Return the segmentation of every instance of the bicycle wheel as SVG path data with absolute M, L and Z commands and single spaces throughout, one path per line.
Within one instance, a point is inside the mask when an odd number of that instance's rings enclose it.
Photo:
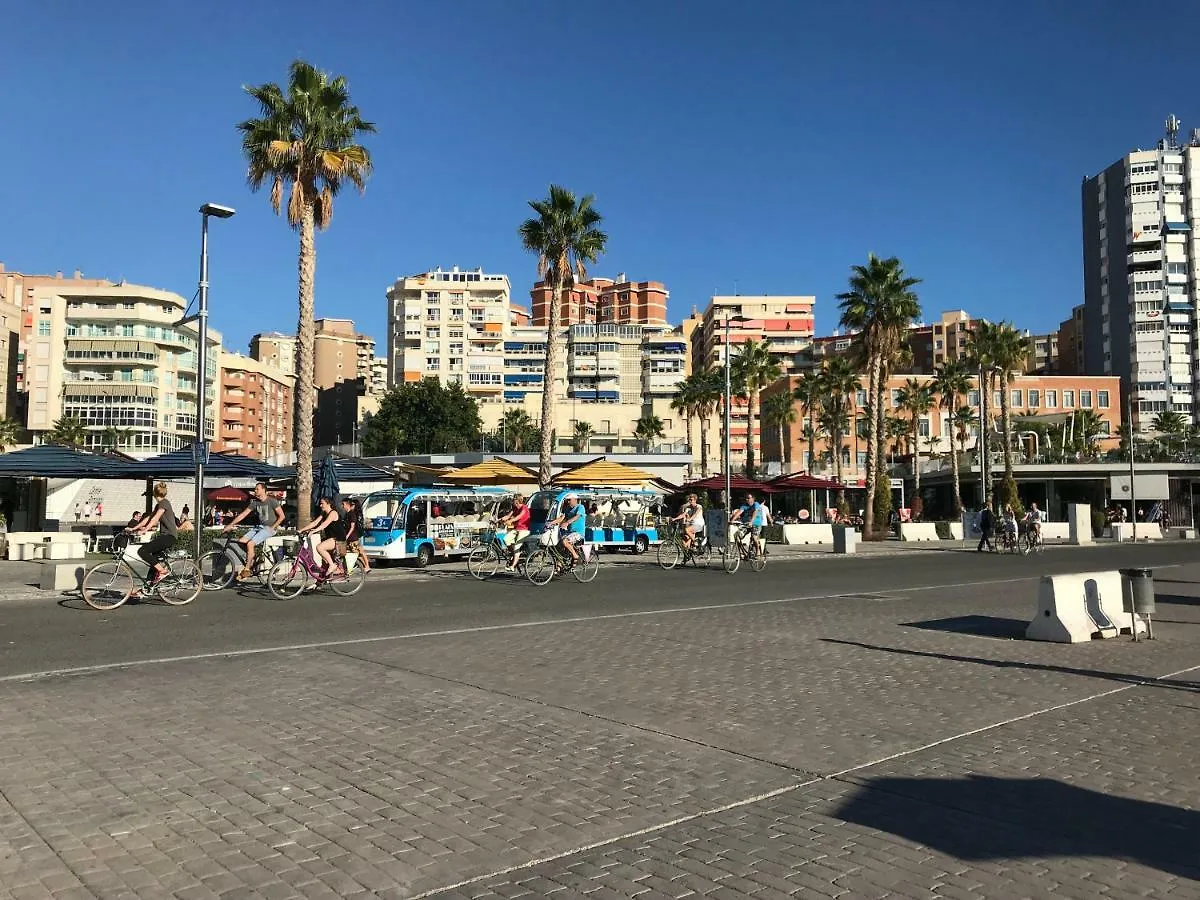
M 85 602 L 94 609 L 105 611 L 117 608 L 128 600 L 136 585 L 133 573 L 124 563 L 113 561 L 99 564 L 88 571 L 83 580 L 81 593 Z
M 1023 555 L 1027 555 L 1034 550 L 1034 541 L 1030 533 L 1027 532 L 1020 537 L 1020 551 Z
M 526 576 L 531 583 L 540 586 L 547 584 L 555 575 L 556 561 L 546 549 L 538 549 L 528 559 L 525 564 Z
M 213 550 L 201 555 L 199 566 L 203 581 L 203 590 L 212 591 L 225 589 L 231 584 L 239 569 L 223 550 Z
M 468 557 L 467 564 L 468 570 L 472 576 L 480 580 L 486 580 L 494 576 L 500 567 L 501 561 L 497 548 L 493 545 L 476 547 Z
M 657 552 L 657 560 L 659 565 L 666 570 L 670 570 L 676 567 L 683 560 L 684 554 L 682 546 L 676 540 L 672 539 L 663 542 L 658 545 Z
M 356 566 L 350 572 L 331 577 L 326 583 L 336 593 L 342 596 L 352 596 L 360 590 L 365 583 L 365 573 L 361 568 Z
M 722 562 L 724 570 L 729 574 L 735 574 L 740 566 L 741 560 L 741 553 L 739 548 L 734 544 L 728 543 L 724 549 L 722 555 Z
M 286 600 L 294 598 L 302 592 L 308 583 L 308 575 L 306 569 L 296 560 L 286 559 L 274 565 L 268 576 L 268 588 L 273 597 L 279 600 Z
M 693 551 L 691 558 L 693 565 L 706 568 L 711 564 L 712 556 L 712 548 L 706 543 Z
M 765 569 L 767 562 L 766 558 L 764 554 L 756 550 L 753 555 L 749 557 L 750 566 L 754 572 L 761 572 Z
M 576 565 L 572 571 L 577 581 L 581 583 L 588 583 L 595 579 L 598 573 L 599 567 L 599 557 L 598 548 L 593 547 L 592 551 L 586 560 L 582 560 Z
M 201 570 L 197 564 L 188 557 L 170 560 L 168 573 L 156 586 L 158 596 L 168 605 L 181 606 L 190 603 L 201 593 L 203 582 Z

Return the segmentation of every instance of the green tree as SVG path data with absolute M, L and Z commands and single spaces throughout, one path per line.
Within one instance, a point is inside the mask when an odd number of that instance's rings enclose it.
M 74 416 L 64 415 L 53 423 L 49 438 L 51 442 L 72 447 L 80 447 L 84 444 L 87 432 L 82 420 Z
M 594 263 L 605 250 L 608 237 L 599 227 L 602 217 L 593 207 L 594 196 L 587 195 L 577 200 L 572 192 L 558 185 L 550 185 L 548 198 L 528 203 L 538 216 L 525 220 L 519 230 L 524 249 L 537 254 L 537 273 L 550 285 L 552 297 L 547 330 L 541 417 L 542 423 L 554 422 L 554 405 L 557 399 L 554 381 L 562 346 L 560 330 L 562 298 L 575 282 L 587 278 L 585 264 Z M 539 456 L 539 480 L 543 488 L 549 487 L 552 475 L 552 428 L 542 427 Z
M 921 473 L 920 468 L 920 435 L 919 430 L 920 418 L 931 411 L 934 401 L 933 391 L 929 383 L 915 378 L 908 378 L 899 394 L 898 407 L 909 416 L 914 480 L 914 499 L 920 496 Z
M 1163 411 L 1156 415 L 1151 424 L 1152 430 L 1157 433 L 1166 437 L 1166 451 L 1169 455 L 1171 449 L 1171 439 L 1182 438 L 1188 430 L 1188 422 L 1184 415 L 1175 411 Z M 1079 423 L 1075 422 L 1077 428 Z
M 790 392 L 782 392 L 768 396 L 762 400 L 762 416 L 764 427 L 773 429 L 776 433 L 778 442 L 779 455 L 782 471 L 789 471 L 790 455 L 784 437 L 785 427 L 796 422 L 798 418 L 794 398 Z
M 954 411 L 950 420 L 950 425 L 957 443 L 959 453 L 965 454 L 967 441 L 971 433 L 971 429 L 978 424 L 978 417 L 972 407 L 964 404 L 957 407 Z
M 537 425 L 529 415 L 523 409 L 513 409 L 505 412 L 501 422 L 501 428 L 502 448 L 518 453 L 525 451 L 536 444 L 540 439 L 540 431 Z
M 700 442 L 701 478 L 708 478 L 708 429 L 710 421 L 722 400 L 724 395 L 723 373 L 714 369 L 709 365 L 689 376 L 694 380 L 693 395 L 696 415 L 700 423 Z
M 664 436 L 665 432 L 662 419 L 656 415 L 647 413 L 638 418 L 634 431 L 634 435 L 642 444 L 642 453 L 648 453 L 651 442 Z
M 979 322 L 968 339 L 968 351 L 973 359 L 983 370 L 988 392 L 998 392 L 1000 396 L 1002 447 L 1005 470 L 1003 493 L 1003 504 L 1011 505 L 1018 516 L 1023 513 L 1013 472 L 1011 407 L 1009 385 L 1015 378 L 1015 374 L 1024 368 L 1028 354 L 1028 346 L 1023 334 L 1005 322 L 995 323 Z M 987 431 L 986 422 L 980 430 Z
M 101 446 L 106 449 L 118 449 L 122 446 L 127 445 L 132 435 L 132 429 L 120 428 L 110 425 L 103 429 L 101 436 Z
M 590 445 L 590 441 L 594 433 L 593 428 L 590 423 L 583 421 L 577 421 L 574 425 L 572 440 L 574 452 L 579 453 L 586 452 Z
M 260 116 L 243 121 L 237 126 L 242 135 L 242 149 L 248 163 L 248 182 L 254 192 L 269 182 L 271 204 L 277 216 L 282 211 L 284 190 L 288 187 L 287 220 L 299 232 L 296 412 L 295 423 L 297 458 L 297 505 L 300 510 L 310 509 L 313 480 L 313 418 L 316 400 L 314 361 L 314 284 L 316 259 L 315 230 L 327 228 L 332 218 L 334 197 L 348 181 L 362 192 L 373 167 L 368 150 L 357 142 L 361 135 L 375 132 L 375 126 L 363 119 L 358 108 L 351 103 L 346 78 L 333 77 L 300 59 L 291 63 L 286 92 L 274 82 L 244 88 L 260 106 Z
M 840 324 L 856 334 L 857 352 L 866 364 L 868 379 L 867 398 L 875 414 L 869 423 L 867 438 L 867 464 L 866 531 L 887 534 L 892 504 L 889 478 L 882 464 L 883 453 L 882 426 L 885 407 L 883 400 L 886 387 L 886 366 L 904 346 L 909 325 L 920 315 L 920 305 L 914 290 L 921 280 L 907 276 L 900 260 L 894 257 L 883 259 L 870 254 L 866 265 L 853 266 L 848 290 L 838 296 L 841 311 Z
M 738 354 L 731 362 L 731 376 L 737 387 L 738 392 L 747 402 L 746 476 L 753 479 L 755 470 L 754 434 L 761 390 L 778 379 L 781 374 L 781 365 L 770 353 L 768 342 L 760 342 L 750 339 L 743 344 Z
M 972 383 L 970 374 L 965 364 L 959 361 L 951 361 L 938 368 L 935 372 L 932 384 L 932 389 L 937 397 L 939 412 L 948 412 L 952 417 L 960 406 L 961 398 L 970 391 Z M 963 506 L 961 498 L 960 460 L 952 429 L 950 437 L 951 451 L 950 455 L 951 461 L 954 509 L 956 517 L 961 517 Z
M 822 407 L 828 415 L 825 421 L 834 450 L 835 476 L 839 483 L 843 483 L 843 442 L 848 432 L 856 395 L 861 386 L 860 377 L 850 359 L 844 356 L 835 356 L 826 363 L 819 376 L 823 394 Z M 843 485 L 838 491 L 838 503 L 840 511 L 845 512 L 845 490 Z
M 481 427 L 476 401 L 465 393 L 459 383 L 444 387 L 437 379 L 427 378 L 419 382 L 410 382 L 392 389 L 383 396 L 378 412 L 369 419 L 363 438 L 364 453 L 369 456 L 465 452 L 479 447 Z
M 13 419 L 7 418 L 0 421 L 0 453 L 6 452 L 8 448 L 14 445 L 18 442 L 22 428 L 20 424 Z
M 820 411 L 823 388 L 819 371 L 811 371 L 801 375 L 794 390 L 794 397 L 800 404 L 807 423 L 804 433 L 808 443 L 808 468 L 810 472 L 816 468 L 815 440 L 817 433 L 817 425 L 816 421 Z
M 689 477 L 693 474 L 695 452 L 693 423 L 697 413 L 697 403 L 696 399 L 697 385 L 695 376 L 689 376 L 677 383 L 675 394 L 671 401 L 671 409 L 683 416 L 686 424 L 686 437 L 689 456 L 688 467 Z

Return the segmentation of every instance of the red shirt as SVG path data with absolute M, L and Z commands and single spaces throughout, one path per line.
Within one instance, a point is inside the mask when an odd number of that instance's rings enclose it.
M 520 510 L 516 512 L 512 527 L 518 531 L 525 531 L 529 530 L 530 524 L 531 512 L 530 507 L 526 504 Z

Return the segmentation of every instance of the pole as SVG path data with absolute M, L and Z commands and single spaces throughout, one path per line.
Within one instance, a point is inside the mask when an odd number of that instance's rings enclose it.
M 1130 508 L 1133 540 L 1135 544 L 1138 536 L 1136 486 L 1136 476 L 1132 406 L 1132 384 L 1126 398 L 1126 415 L 1128 424 L 1129 444 L 1130 501 Z
M 200 560 L 204 499 L 203 486 L 205 455 L 205 410 L 206 392 L 208 292 L 208 214 L 202 211 L 202 231 L 199 284 L 199 300 L 197 320 L 198 329 L 196 443 L 193 449 L 195 468 L 195 484 L 193 518 L 194 547 L 196 560 Z
M 980 509 L 988 505 L 987 446 L 986 399 L 987 388 L 984 377 L 984 368 L 980 364 L 978 377 L 979 395 L 979 438 L 977 442 L 980 470 Z
M 731 500 L 731 389 L 730 352 L 730 318 L 726 317 L 724 324 L 725 332 L 724 361 L 724 430 L 725 434 L 724 447 L 724 470 L 725 476 L 724 499 L 725 509 L 727 517 L 732 514 Z

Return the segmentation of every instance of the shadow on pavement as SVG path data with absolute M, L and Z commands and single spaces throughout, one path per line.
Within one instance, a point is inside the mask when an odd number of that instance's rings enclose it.
M 1156 604 L 1200 606 L 1200 597 L 1156 593 Z
M 1187 879 L 1200 879 L 1200 812 L 1153 802 L 1116 797 L 1046 778 L 1016 779 L 971 775 L 964 778 L 913 778 L 885 777 L 869 780 L 835 812 L 839 818 L 904 838 L 964 861 L 1081 856 L 1128 860 Z
M 832 638 L 819 638 L 823 642 L 900 655 L 976 664 L 996 668 L 1051 672 L 1114 681 L 1119 683 L 1200 692 L 1200 682 L 1159 680 L 1153 676 L 1143 676 L 1124 673 L 1115 673 L 1038 663 L 1009 660 L 1001 660 L 876 645 Z
M 1004 617 L 996 617 L 980 615 L 963 616 L 918 622 L 900 623 L 905 627 L 1006 640 L 1023 639 L 1028 625 L 1028 621 Z

